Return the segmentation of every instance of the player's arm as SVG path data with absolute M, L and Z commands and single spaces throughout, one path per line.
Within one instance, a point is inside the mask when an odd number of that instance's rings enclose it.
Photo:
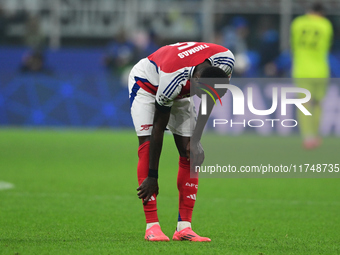
M 145 205 L 154 193 L 158 194 L 158 171 L 159 161 L 161 153 L 162 147 L 163 142 L 164 132 L 169 121 L 171 108 L 174 99 L 179 93 L 181 88 L 180 85 L 174 84 L 174 85 L 169 93 L 172 79 L 171 74 L 168 74 L 169 77 L 163 75 L 161 78 L 161 82 L 158 88 L 157 95 L 156 93 L 155 110 L 152 132 L 150 138 L 149 161 L 149 171 L 148 176 L 138 188 L 138 197 L 144 199 L 144 203 Z
M 214 100 L 220 99 L 220 98 L 224 96 L 227 91 L 227 89 L 223 88 L 213 90 L 217 93 L 212 95 L 216 98 L 214 99 L 209 96 L 206 96 L 206 114 L 203 115 L 201 111 L 202 111 L 202 106 L 201 104 L 199 108 L 199 113 L 197 119 L 195 128 L 192 136 L 191 139 L 192 144 L 196 144 L 200 143 L 204 128 L 208 120 L 213 108 L 215 103 Z M 224 66 L 220 66 L 219 68 L 220 68 L 227 73 L 228 77 L 229 78 L 224 81 L 229 84 L 230 79 L 232 72 L 232 68 L 228 65 Z M 201 103 L 202 105 L 202 100 L 201 99 Z
M 328 23 L 329 24 L 328 27 L 329 33 L 328 31 L 329 36 L 328 43 L 328 50 L 330 50 L 332 46 L 333 42 L 333 39 L 334 33 L 332 24 L 329 20 Z
M 164 134 L 164 130 L 165 130 L 169 120 L 171 107 L 160 106 L 156 100 L 155 105 L 155 111 L 152 132 L 150 138 L 149 161 L 149 172 L 148 176 L 139 187 L 137 190 L 139 191 L 138 194 L 139 198 L 144 198 L 144 203 L 145 205 L 154 193 L 158 194 L 158 171 L 159 161 L 161 153 L 163 141 Z
M 205 126 L 208 120 L 214 106 L 216 100 L 224 96 L 228 89 L 219 88 L 221 89 L 216 89 L 214 95 L 215 99 L 214 99 L 209 96 L 206 97 L 206 114 L 202 115 L 202 100 L 200 106 L 195 128 L 190 142 L 187 146 L 186 150 L 187 156 L 191 158 L 191 166 L 195 166 L 203 164 L 204 159 L 204 151 L 200 142 L 203 132 Z M 226 78 L 225 82 L 229 83 L 233 69 L 234 64 L 234 60 L 228 60 L 226 64 L 222 64 L 217 66 L 225 72 Z M 229 51 L 226 59 L 234 59 L 233 55 Z
M 159 161 L 161 153 L 163 141 L 164 134 L 164 130 L 165 130 L 169 120 L 171 107 L 168 107 L 160 106 L 156 101 L 155 104 L 155 108 L 156 108 L 154 117 L 153 128 L 152 133 L 150 139 L 150 150 L 149 165 L 149 169 L 153 170 L 158 171 Z
M 206 114 L 204 115 L 201 114 L 202 107 L 200 107 L 199 112 L 197 119 L 195 128 L 190 142 L 187 147 L 187 157 L 191 159 L 192 166 L 193 165 L 200 165 L 203 163 L 204 159 L 204 151 L 202 146 L 200 142 L 203 132 L 205 126 L 208 120 L 213 108 L 214 104 L 213 100 L 209 97 L 207 97 L 207 103 Z M 202 105 L 202 100 L 201 103 Z

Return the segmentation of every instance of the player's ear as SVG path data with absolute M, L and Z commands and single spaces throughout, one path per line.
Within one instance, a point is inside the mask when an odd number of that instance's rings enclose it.
M 199 77 L 195 76 L 194 75 L 191 79 L 191 87 L 192 85 L 195 90 L 196 90 L 198 86 L 199 82 Z
M 197 71 L 199 72 L 195 72 L 192 77 L 194 79 L 199 79 L 201 76 L 201 72 Z
M 196 78 L 194 79 L 193 79 L 192 83 L 193 87 L 191 88 L 193 88 L 192 93 L 193 91 L 193 95 L 195 95 L 199 97 L 200 98 L 201 98 L 202 90 L 198 88 L 200 87 L 199 84 L 199 80 L 200 79 Z

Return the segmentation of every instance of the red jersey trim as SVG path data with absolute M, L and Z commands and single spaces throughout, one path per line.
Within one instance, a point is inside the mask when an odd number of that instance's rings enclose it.
M 154 95 L 156 95 L 157 91 L 157 87 L 156 87 L 153 85 L 147 80 L 142 78 L 136 77 L 135 76 L 135 80 L 138 85 L 143 89 L 148 92 Z

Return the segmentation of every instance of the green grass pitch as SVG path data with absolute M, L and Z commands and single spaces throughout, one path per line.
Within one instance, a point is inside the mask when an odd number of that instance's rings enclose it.
M 14 189 L 0 190 L 0 254 L 162 254 L 340 254 L 340 179 L 256 178 L 212 178 L 200 179 L 198 197 L 193 215 L 193 228 L 199 235 L 211 237 L 212 243 L 169 242 L 165 243 L 152 243 L 144 241 L 145 223 L 141 202 L 136 196 L 137 180 L 136 175 L 137 153 L 137 139 L 132 131 L 102 130 L 97 131 L 81 130 L 38 130 L 0 129 L 0 181 L 15 184 Z M 299 156 L 306 161 L 328 160 L 340 163 L 339 150 L 339 140 L 335 138 L 325 138 L 322 148 L 307 152 L 301 149 L 301 139 L 297 137 L 262 137 L 254 135 L 220 137 L 232 148 L 225 155 L 234 162 L 260 162 L 261 155 L 270 155 L 270 162 L 275 162 L 289 164 Z M 178 156 L 171 136 L 166 134 L 160 166 L 158 210 L 161 225 L 164 233 L 171 237 L 175 229 L 177 219 L 178 195 L 176 184 Z

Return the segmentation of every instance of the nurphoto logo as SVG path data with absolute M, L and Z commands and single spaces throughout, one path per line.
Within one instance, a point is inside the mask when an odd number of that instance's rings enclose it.
M 223 107 L 221 99 L 216 90 L 225 89 L 230 91 L 232 98 L 232 115 L 245 115 L 245 107 L 253 114 L 259 116 L 267 116 L 273 114 L 278 109 L 279 99 L 280 99 L 281 112 L 279 113 L 283 116 L 287 115 L 287 105 L 293 105 L 299 109 L 304 115 L 312 115 L 303 104 L 307 103 L 311 99 L 311 95 L 310 91 L 304 88 L 294 87 L 272 87 L 271 96 L 271 107 L 268 109 L 255 109 L 254 102 L 253 87 L 247 87 L 247 98 L 241 89 L 237 86 L 229 84 L 214 84 L 213 87 L 204 83 L 200 83 L 208 88 L 204 88 L 198 87 L 206 93 L 201 95 L 201 115 L 207 115 L 207 95 L 209 95 L 216 105 L 216 97 L 220 102 Z M 294 119 L 251 119 L 246 122 L 246 120 L 240 122 L 236 122 L 231 119 L 230 120 L 219 118 L 217 119 L 213 119 L 213 128 L 217 125 L 225 125 L 230 123 L 231 127 L 234 125 L 242 125 L 245 127 L 247 122 L 249 127 L 262 127 L 266 122 L 270 123 L 273 128 L 276 122 L 281 122 L 282 127 L 294 127 L 298 125 L 298 122 Z M 290 98 L 288 94 L 299 94 L 299 98 Z

